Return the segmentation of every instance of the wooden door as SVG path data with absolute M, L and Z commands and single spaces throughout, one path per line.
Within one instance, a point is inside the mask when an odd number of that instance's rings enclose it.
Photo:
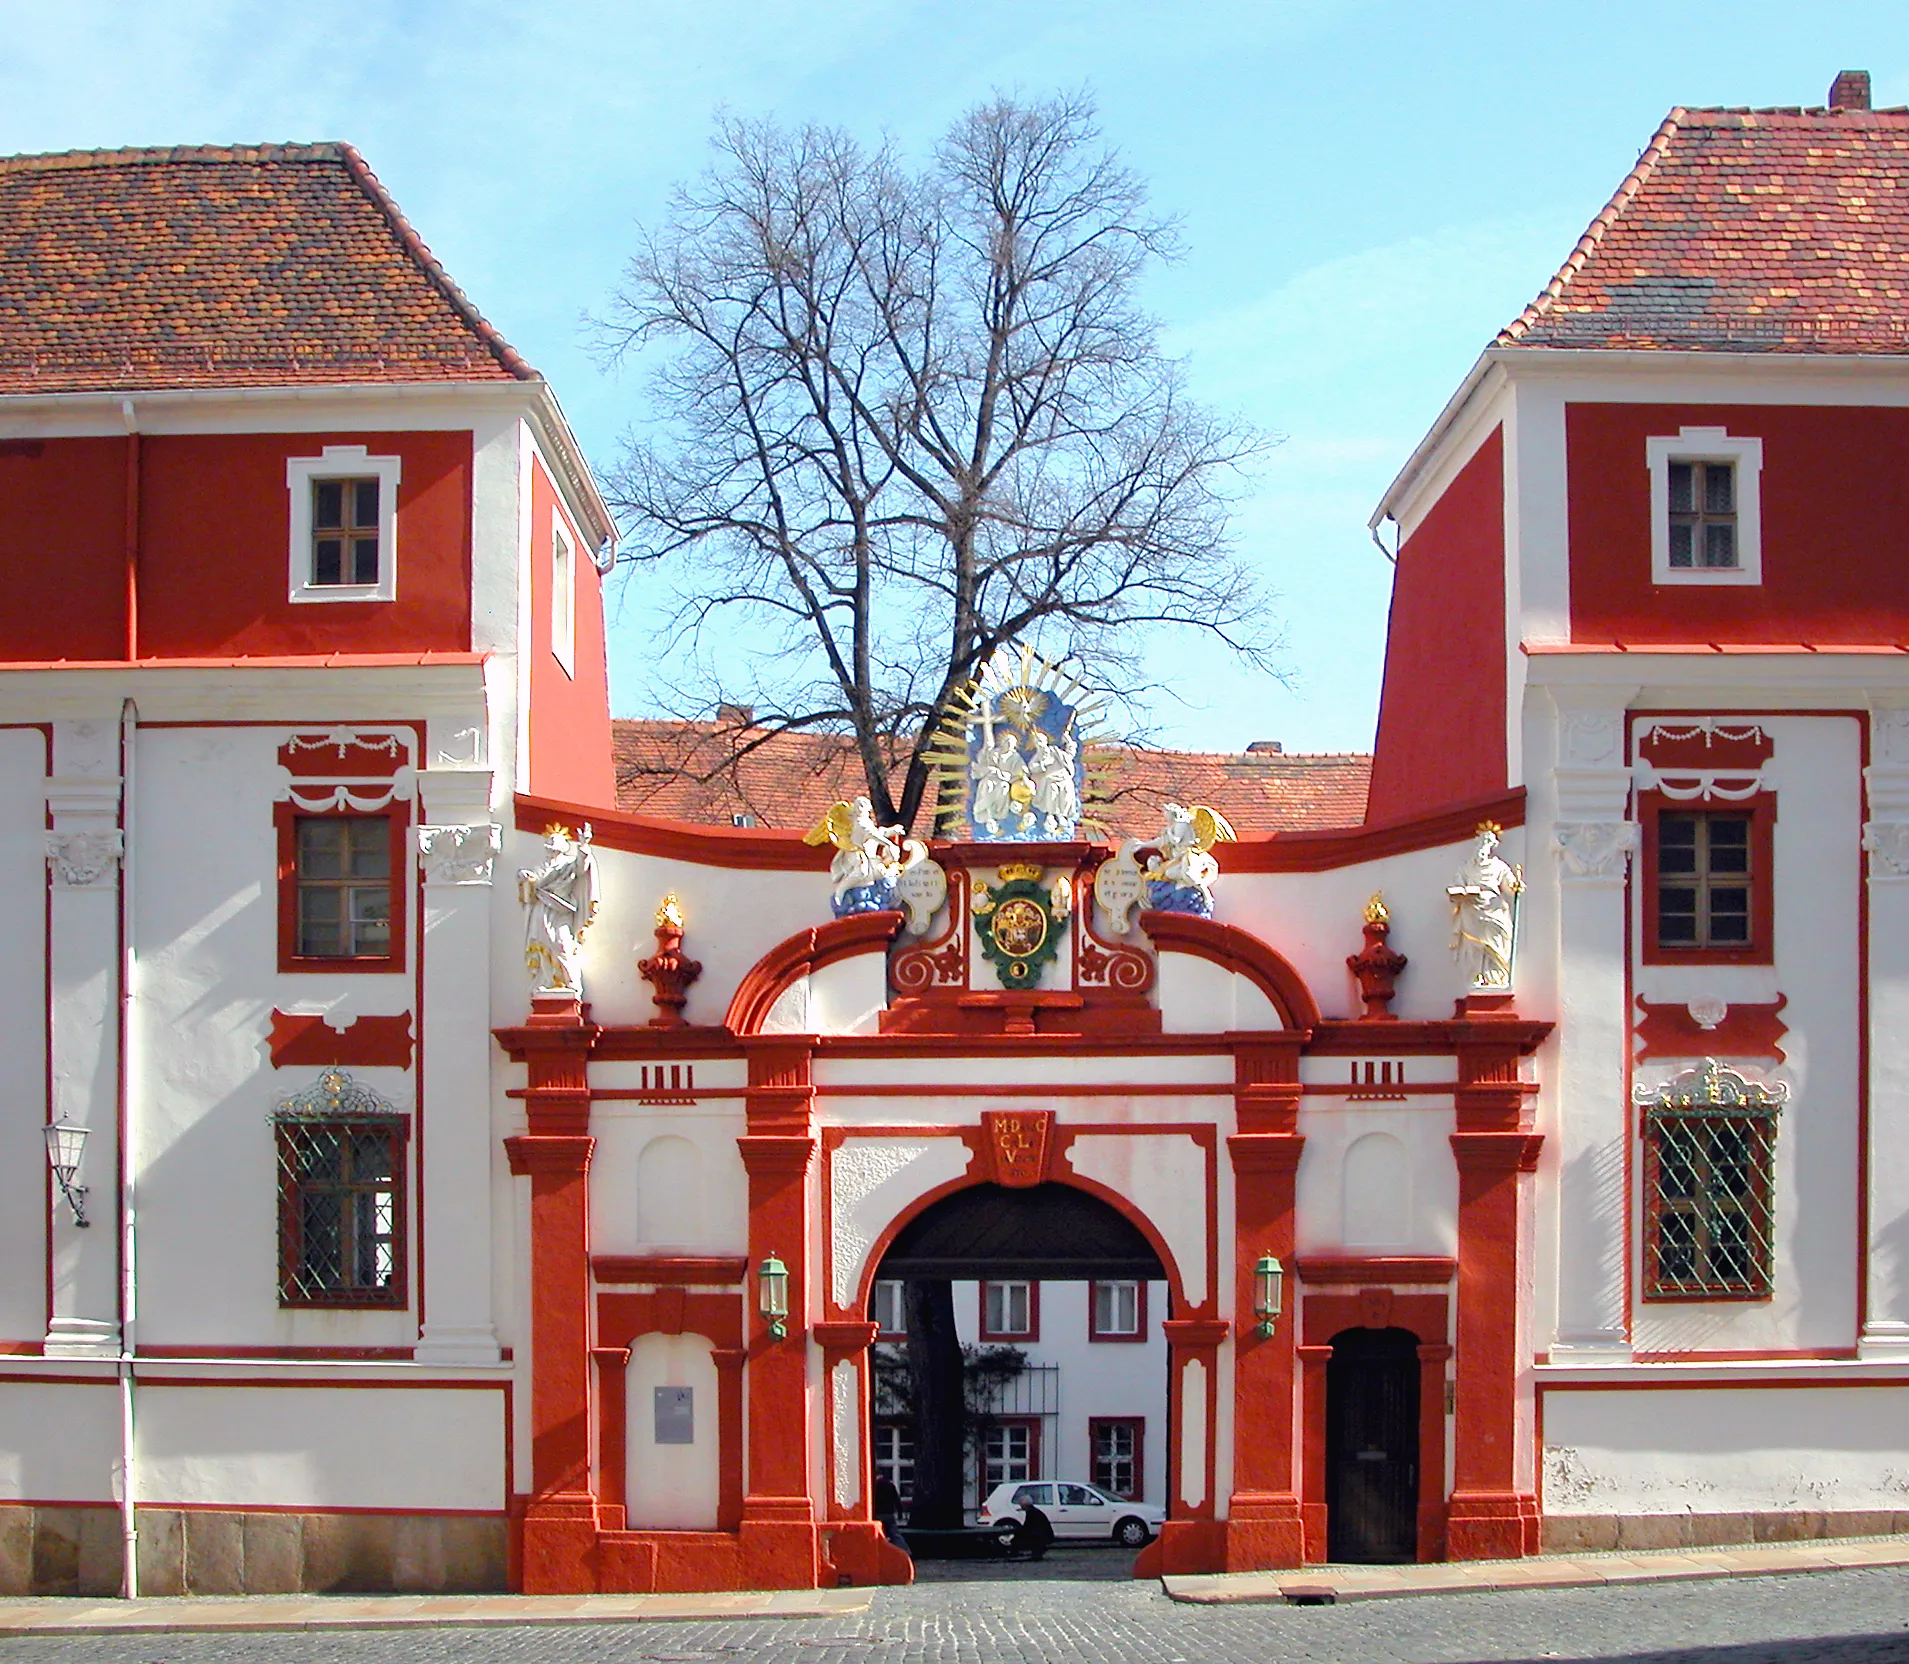
M 1416 1559 L 1418 1486 L 1420 1365 L 1415 1334 L 1399 1329 L 1356 1330 L 1337 1335 L 1327 1367 L 1327 1452 L 1328 1556 L 1333 1562 L 1409 1562 Z

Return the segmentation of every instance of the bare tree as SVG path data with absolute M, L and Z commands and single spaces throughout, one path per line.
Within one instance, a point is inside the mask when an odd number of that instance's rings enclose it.
M 1102 146 L 1087 99 L 1066 95 L 1031 104 L 998 99 L 958 120 L 925 170 L 910 173 L 889 147 L 867 153 L 840 131 L 722 120 L 712 170 L 676 194 L 664 223 L 642 243 L 599 333 L 608 361 L 657 346 L 656 390 L 666 437 L 631 444 L 610 484 L 632 533 L 625 557 L 675 566 L 679 607 L 673 644 L 705 709 L 717 699 L 754 708 L 738 751 L 792 729 L 850 735 L 880 819 L 913 825 L 930 773 L 923 756 L 937 710 L 1009 640 L 1130 673 L 1156 627 L 1198 630 L 1270 669 L 1268 599 L 1227 542 L 1229 492 L 1258 439 L 1192 404 L 1135 292 L 1144 269 L 1177 250 L 1173 227 L 1148 212 L 1142 183 Z

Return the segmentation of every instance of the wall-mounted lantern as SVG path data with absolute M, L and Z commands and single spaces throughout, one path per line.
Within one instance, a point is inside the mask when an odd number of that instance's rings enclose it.
M 1274 1335 L 1277 1320 L 1282 1311 L 1284 1270 L 1278 1258 L 1269 1253 L 1261 1255 L 1254 1269 L 1254 1309 L 1258 1322 L 1257 1333 L 1261 1339 L 1270 1339 Z
M 90 1225 L 83 1208 L 88 1187 L 74 1183 L 90 1128 L 74 1124 L 62 1117 L 59 1122 L 47 1124 L 43 1129 L 48 1166 L 73 1212 L 76 1226 L 84 1228 Z
M 758 1275 L 759 1309 L 773 1339 L 780 1340 L 787 1338 L 788 1295 L 789 1275 L 786 1265 L 772 1252 L 761 1264 Z

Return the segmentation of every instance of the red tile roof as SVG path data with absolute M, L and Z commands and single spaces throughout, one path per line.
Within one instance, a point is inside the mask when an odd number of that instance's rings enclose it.
M 618 807 L 629 812 L 702 824 L 732 825 L 737 814 L 751 815 L 756 826 L 807 831 L 833 803 L 863 790 L 861 771 L 851 746 L 838 735 L 745 733 L 756 747 L 732 765 L 726 762 L 737 742 L 737 730 L 721 724 L 623 720 L 612 723 Z M 1103 815 L 1116 835 L 1147 836 L 1160 830 L 1160 805 L 1167 800 L 1208 804 L 1223 812 L 1242 836 L 1356 826 L 1364 816 L 1371 760 L 1366 754 L 1289 754 L 1260 750 L 1232 754 L 1153 751 L 1121 747 L 1110 783 L 1114 801 Z
M 445 274 L 357 153 L 348 144 L 324 144 L 105 151 L 0 158 L 0 394 L 211 386 L 536 379 L 532 371 Z
M 1622 185 L 1545 291 L 1498 337 L 1499 346 L 1845 353 L 1909 353 L 1909 110 L 1689 109 L 1673 109 Z

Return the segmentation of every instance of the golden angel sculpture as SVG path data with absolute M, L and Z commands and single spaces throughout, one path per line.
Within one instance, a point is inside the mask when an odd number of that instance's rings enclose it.
M 1184 806 L 1168 802 L 1164 807 L 1165 823 L 1162 832 L 1152 840 L 1125 839 L 1115 857 L 1102 865 L 1095 879 L 1096 896 L 1115 934 L 1127 934 L 1133 909 L 1142 904 L 1148 909 L 1210 917 L 1213 911 L 1213 889 L 1220 867 L 1211 850 L 1218 841 L 1235 841 L 1237 835 L 1223 814 L 1206 805 Z
M 908 930 L 915 934 L 924 934 L 946 895 L 946 877 L 940 866 L 928 858 L 926 846 L 899 826 L 878 827 L 869 797 L 859 796 L 853 800 L 836 802 L 803 840 L 811 846 L 832 843 L 837 852 L 830 865 L 832 907 L 836 917 L 902 908 L 908 913 Z

